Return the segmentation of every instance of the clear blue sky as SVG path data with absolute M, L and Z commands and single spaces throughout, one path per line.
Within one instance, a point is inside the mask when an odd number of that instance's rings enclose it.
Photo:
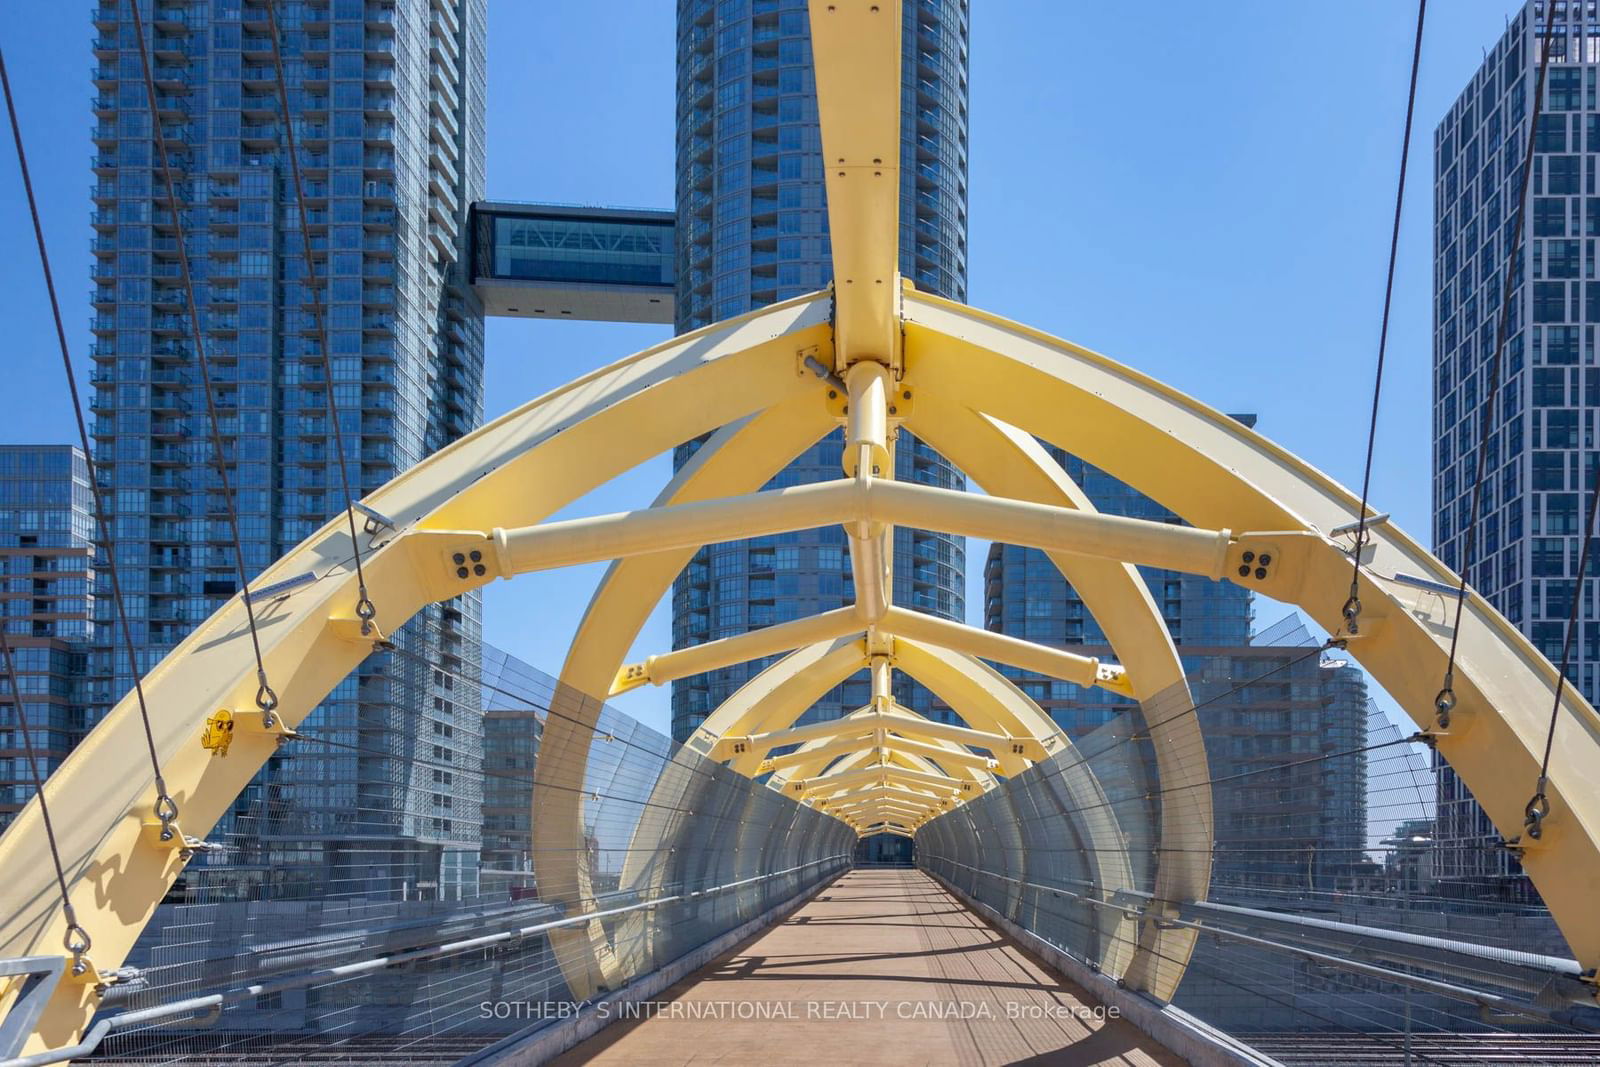
M 1349 485 L 1360 478 L 1415 8 L 1398 0 L 1345 0 L 1337 4 L 974 0 L 971 32 L 970 301 L 1099 350 L 1226 410 L 1258 412 L 1260 430 Z M 674 5 L 666 0 L 491 0 L 488 193 L 494 197 L 670 207 L 673 163 Z M 1429 538 L 1431 131 L 1518 7 L 1503 0 L 1434 0 L 1425 41 L 1411 184 L 1406 210 L 1373 503 L 1426 543 Z M 75 360 L 88 373 L 90 0 L 9 7 L 0 34 L 21 112 Z M 74 432 L 10 146 L 0 167 L 0 321 L 5 321 L 7 393 L 0 401 L 0 442 L 70 441 Z M 488 335 L 487 412 L 494 416 L 577 374 L 665 338 L 663 327 L 491 320 Z M 598 572 L 592 567 L 498 585 L 486 599 L 486 636 L 543 669 L 556 670 Z M 645 504 L 669 472 L 663 458 L 577 504 L 574 515 Z M 618 703 L 665 732 L 667 690 L 647 688 Z M 640 654 L 670 647 L 665 605 L 640 639 Z M 981 573 L 982 550 L 969 552 L 969 588 Z

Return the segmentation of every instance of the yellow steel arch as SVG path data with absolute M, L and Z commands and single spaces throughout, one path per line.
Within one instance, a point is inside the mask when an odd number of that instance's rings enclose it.
M 1297 607 L 1332 633 L 1341 633 L 1351 570 L 1349 546 L 1327 534 L 1356 519 L 1360 499 L 1315 469 L 1240 423 L 1128 367 L 1030 328 L 907 289 L 904 301 L 908 379 L 1039 436 L 1106 471 L 1200 527 L 1270 532 L 1250 535 L 1250 543 L 1268 547 L 1276 560 L 1265 578 L 1238 575 L 1239 555 L 1230 557 L 1230 579 Z M 1559 673 L 1530 641 L 1480 596 L 1470 590 L 1461 622 L 1454 685 L 1458 701 L 1448 728 L 1439 728 L 1434 708 L 1451 636 L 1451 603 L 1408 578 L 1455 587 L 1460 577 L 1395 527 L 1382 522 L 1367 528 L 1371 544 L 1360 569 L 1361 620 L 1348 651 L 1400 703 L 1471 790 L 1502 834 L 1520 845 L 1522 862 L 1584 967 L 1600 964 L 1600 923 L 1591 902 L 1600 871 L 1600 717 L 1571 685 L 1563 688 L 1551 765 L 1550 810 L 1537 840 L 1523 836 L 1524 808 L 1534 789 Z
M 426 604 L 526 570 L 624 557 L 589 613 L 563 676 L 593 697 L 549 724 L 536 773 L 538 849 L 568 859 L 540 866 L 544 896 L 582 910 L 591 893 L 580 863 L 582 792 L 556 787 L 584 768 L 597 704 L 613 687 L 794 649 L 749 685 L 689 747 L 754 774 L 773 745 L 855 737 L 863 749 L 836 748 L 814 787 L 866 830 L 882 825 L 903 832 L 993 771 L 939 765 L 940 752 L 988 750 L 1006 774 L 1061 748 L 1060 733 L 1025 705 L 988 706 L 980 682 L 952 665 L 987 658 L 1147 697 L 1172 680 L 1171 642 L 1150 622 L 1148 598 L 1123 565 L 1142 564 L 1235 579 L 1338 629 L 1351 569 L 1347 549 L 1326 533 L 1356 518 L 1357 498 L 1241 425 L 1144 376 L 1054 338 L 904 287 L 897 281 L 900 5 L 892 0 L 818 0 L 812 23 L 836 288 L 678 338 L 542 397 L 417 465 L 366 500 L 396 521 L 365 558 L 379 613 L 372 633 L 354 616 L 353 546 L 337 521 L 320 530 L 258 580 L 262 585 L 311 573 L 315 580 L 259 604 L 262 651 L 282 703 L 273 724 L 249 713 L 256 682 L 242 602 L 235 597 L 145 679 L 158 755 L 188 832 L 205 832 L 294 726 L 392 630 Z M 1364 613 L 1349 650 L 1425 728 L 1503 833 L 1516 836 L 1535 777 L 1556 670 L 1480 597 L 1470 597 L 1460 630 L 1454 720 L 1436 730 L 1431 708 L 1451 630 L 1445 602 L 1405 577 L 1453 584 L 1455 576 L 1400 532 L 1380 524 L 1359 576 Z M 151 771 L 126 756 L 142 749 L 136 707 L 124 699 L 47 783 L 74 905 L 96 944 L 49 1004 L 31 1048 L 70 1044 L 93 1011 L 102 970 L 117 966 L 188 857 L 183 836 L 163 841 L 154 819 Z M 845 525 L 858 589 L 848 616 L 819 617 L 613 671 L 650 603 L 696 545 L 834 523 Z M 1133 672 L 896 609 L 891 600 L 890 532 L 896 522 L 1055 552 L 1074 582 L 1096 590 Z M 1600 863 L 1600 717 L 1568 686 L 1559 710 L 1543 834 L 1525 842 L 1524 863 L 1582 964 L 1600 965 L 1600 923 L 1590 905 Z M 63 923 L 35 802 L 0 840 L 0 871 L 10 906 L 0 918 L 0 956 L 47 954 L 62 942 Z M 820 729 L 789 727 L 816 695 L 878 657 L 890 657 L 952 698 L 985 729 L 931 723 L 883 706 Z M 548 516 L 624 469 L 730 423 L 701 464 L 647 511 L 551 523 Z M 1095 515 L 1040 461 L 1029 434 L 1059 445 L 1175 510 L 1196 529 Z M 982 497 L 884 481 L 899 425 L 936 438 L 996 496 Z M 844 425 L 846 480 L 740 497 L 820 431 Z M 599 928 L 574 934 L 563 964 L 578 995 L 610 982 L 620 968 Z M 1203 763 L 1177 758 L 1181 714 L 1154 740 L 1166 788 L 1203 793 Z M 221 760 L 198 743 L 204 718 L 221 707 L 237 712 L 233 749 Z M 1170 990 L 1183 963 L 1153 970 L 1135 953 L 1112 964 L 1144 989 Z M 1209 805 L 1185 802 L 1162 832 L 1210 842 Z M 886 751 L 872 774 L 862 725 L 935 748 Z M 1158 877 L 1173 900 L 1204 887 L 1204 872 L 1177 864 Z M 1140 951 L 1158 944 L 1156 914 L 1139 934 Z M 1099 786 L 1086 772 L 1069 784 L 1089 797 Z M 738 458 L 749 447 L 769 450 L 743 471 Z
M 378 609 L 375 633 L 364 634 L 357 618 L 352 546 L 341 520 L 331 521 L 257 579 L 256 589 L 310 572 L 317 580 L 257 605 L 262 653 L 280 702 L 273 728 L 252 711 L 257 683 L 242 599 L 237 596 L 193 632 L 144 681 L 158 756 L 186 832 L 203 836 L 302 718 L 376 646 L 425 604 L 450 598 L 488 578 L 458 582 L 441 551 L 468 543 L 451 531 L 539 521 L 606 481 L 679 443 L 801 394 L 824 404 L 822 384 L 796 372 L 796 351 L 830 351 L 829 301 L 814 295 L 681 337 L 603 369 L 529 403 L 430 457 L 366 498 L 367 505 L 393 519 L 397 528 L 365 555 L 366 576 Z M 127 756 L 143 749 L 137 707 L 130 696 L 119 703 L 45 784 L 73 902 L 94 947 L 52 999 L 30 1048 L 57 1048 L 75 1041 L 98 998 L 99 972 L 116 968 L 188 859 L 180 841 L 162 842 L 152 814 L 156 794 L 150 767 Z M 0 918 L 0 957 L 59 953 L 65 928 L 36 800 L 23 810 L 0 840 L 0 873 L 8 889 Z M 581 812 L 576 792 L 558 792 L 541 813 L 541 832 L 581 845 Z M 581 909 L 588 889 L 576 864 L 541 874 L 541 891 Z M 223 707 L 237 712 L 229 756 L 219 759 L 198 744 L 205 718 Z M 564 718 L 553 744 L 547 732 L 542 751 L 582 766 L 589 733 Z M 468 541 L 492 563 L 495 546 L 479 533 Z

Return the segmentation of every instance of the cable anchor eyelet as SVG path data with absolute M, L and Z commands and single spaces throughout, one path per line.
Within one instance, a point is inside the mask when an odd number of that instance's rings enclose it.
M 1542 823 L 1550 812 L 1550 803 L 1547 795 L 1541 788 L 1529 801 L 1525 808 L 1525 818 L 1524 823 L 1526 836 L 1534 840 L 1539 840 L 1542 836 Z
M 376 616 L 376 608 L 364 585 L 360 589 L 358 601 L 354 611 L 361 624 L 361 632 L 363 636 L 369 636 L 373 628 L 373 621 Z
M 83 974 L 89 965 L 86 957 L 92 946 L 92 940 L 86 930 L 74 919 L 69 920 L 63 939 L 63 945 L 72 958 L 72 972 L 75 976 Z
M 1452 686 L 1448 680 L 1436 696 L 1434 702 L 1437 724 L 1441 730 L 1449 728 L 1451 720 L 1451 713 L 1458 702 Z
M 263 717 L 263 728 L 272 729 L 276 724 L 276 719 L 274 713 L 279 704 L 278 697 L 267 681 L 265 670 L 258 670 L 258 690 L 255 698 L 255 702 Z
M 1361 601 L 1353 592 L 1343 606 L 1342 613 L 1345 623 L 1347 632 L 1351 635 L 1359 634 L 1359 619 L 1362 609 Z
M 158 796 L 154 805 L 154 814 L 161 824 L 160 837 L 161 841 L 171 841 L 176 833 L 175 824 L 179 814 L 179 807 L 167 792 L 164 784 L 160 784 Z

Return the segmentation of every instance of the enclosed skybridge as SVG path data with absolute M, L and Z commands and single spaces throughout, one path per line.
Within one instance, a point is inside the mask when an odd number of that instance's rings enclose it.
M 675 216 L 673 211 L 487 201 L 475 204 L 472 211 L 472 283 L 489 315 L 672 324 L 674 320 L 675 254 Z

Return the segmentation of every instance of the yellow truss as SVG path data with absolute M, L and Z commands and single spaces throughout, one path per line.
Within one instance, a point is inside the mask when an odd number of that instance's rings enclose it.
M 226 603 L 144 679 L 158 756 L 188 834 L 203 835 L 309 711 L 375 647 L 425 605 L 527 570 L 612 559 L 577 632 L 560 678 L 569 691 L 594 696 L 547 721 L 535 781 L 534 851 L 541 895 L 578 913 L 593 900 L 583 855 L 583 772 L 601 700 L 609 693 L 759 656 L 783 655 L 716 710 L 662 775 L 661 791 L 680 790 L 694 760 L 709 756 L 846 820 L 860 832 L 906 834 L 1042 759 L 1061 758 L 1099 887 L 1132 887 L 1132 865 L 1110 804 L 1049 717 L 984 658 L 1169 703 L 1151 739 L 1163 785 L 1161 838 L 1185 848 L 1157 853 L 1156 898 L 1177 902 L 1206 896 L 1212 823 L 1205 758 L 1176 653 L 1133 563 L 1228 578 L 1300 609 L 1337 633 L 1351 573 L 1349 546 L 1331 533 L 1357 519 L 1358 498 L 1241 424 L 1127 367 L 1032 329 L 919 292 L 896 276 L 900 5 L 838 0 L 811 5 L 835 270 L 834 288 L 676 338 L 536 399 L 428 458 L 365 500 L 396 523 L 362 551 L 378 614 L 374 636 L 355 617 L 354 547 L 340 518 L 318 531 L 258 578 L 258 587 L 311 573 L 315 578 L 258 605 L 262 655 L 282 702 L 270 727 L 251 709 L 257 681 L 242 600 Z M 1359 573 L 1362 627 L 1348 649 L 1425 730 L 1507 837 L 1519 834 L 1558 680 L 1554 667 L 1480 596 L 1469 594 L 1461 623 L 1451 726 L 1436 730 L 1433 702 L 1451 637 L 1449 604 L 1425 583 L 1457 584 L 1451 571 L 1390 525 L 1375 525 Z M 184 835 L 161 841 L 136 706 L 124 698 L 46 784 L 73 903 L 93 938 L 93 957 L 75 960 L 37 1027 L 31 1050 L 72 1044 L 149 917 L 189 858 Z M 845 526 L 854 564 L 856 602 L 845 611 L 624 665 L 644 619 L 700 544 L 834 523 Z M 1042 548 L 1079 591 L 1122 659 L 1116 667 L 908 612 L 891 603 L 894 523 Z M 1523 863 L 1584 967 L 1600 966 L 1600 921 L 1591 902 L 1600 871 L 1600 716 L 1568 686 L 1558 716 L 1542 837 L 1524 842 Z M 66 929 L 35 801 L 0 840 L 0 956 L 58 953 Z M 1186 962 L 1193 933 L 1119 915 L 1104 919 L 1105 971 L 1168 997 Z M 646 510 L 585 520 L 545 521 L 600 484 L 685 440 L 712 436 Z M 1036 441 L 1057 445 L 1173 509 L 1194 529 L 1100 516 Z M 608 984 L 650 943 L 624 921 L 611 939 L 600 925 L 561 932 L 557 953 L 576 997 Z M 981 497 L 892 482 L 894 438 L 903 427 L 939 449 L 989 494 Z M 786 462 L 838 426 L 847 434 L 844 478 L 825 485 L 757 493 Z M 819 695 L 863 668 L 874 674 L 873 703 L 837 722 L 794 726 Z M 892 670 L 916 677 L 959 712 L 964 726 L 932 722 L 892 703 Z M 226 759 L 205 744 L 206 721 L 226 708 L 234 724 Z M 633 850 L 622 884 L 647 888 L 664 868 Z M 653 840 L 668 841 L 679 823 L 651 823 Z M 460 577 L 457 552 L 484 568 Z

